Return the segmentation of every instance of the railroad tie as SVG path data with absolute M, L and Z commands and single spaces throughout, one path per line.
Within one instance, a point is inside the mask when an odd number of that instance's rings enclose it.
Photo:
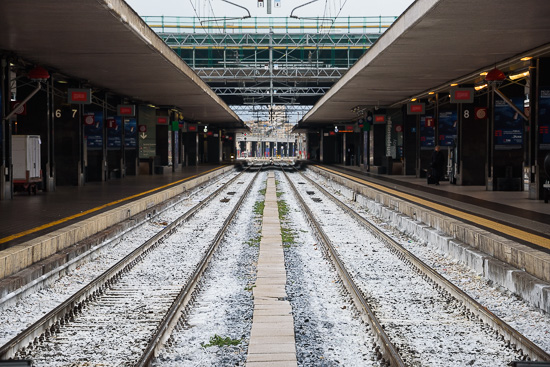
M 293 318 L 291 307 L 285 290 L 286 276 L 282 238 L 279 218 L 274 173 L 270 172 L 268 176 L 262 227 L 262 234 L 257 271 L 256 285 L 253 289 L 254 301 L 254 314 L 246 365 L 247 367 L 264 366 L 297 366 Z

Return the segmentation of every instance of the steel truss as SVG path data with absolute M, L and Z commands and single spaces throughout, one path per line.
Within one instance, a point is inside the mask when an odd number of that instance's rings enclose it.
M 380 34 L 256 34 L 252 33 L 234 34 L 221 33 L 207 34 L 163 33 L 157 33 L 171 48 L 183 48 L 188 49 L 202 47 L 225 49 L 250 48 L 264 49 L 271 46 L 278 49 L 293 48 L 320 49 L 329 48 L 354 48 L 365 49 L 370 47 L 380 36 Z
M 144 17 L 146 21 L 157 33 L 200 77 L 238 113 L 267 116 L 273 121 L 273 110 L 250 111 L 248 105 L 270 106 L 279 105 L 292 106 L 298 104 L 307 105 L 306 109 L 327 92 L 330 88 L 379 38 L 383 32 L 397 18 L 389 17 L 338 18 L 331 21 L 306 21 L 289 18 L 253 18 L 237 21 L 175 17 Z M 291 119 L 306 114 L 301 112 L 291 113 Z M 235 110 L 236 103 L 244 105 L 242 111 Z
M 258 87 L 252 87 L 247 86 L 243 87 L 212 87 L 212 90 L 218 95 L 222 96 L 233 95 L 237 95 L 245 97 L 259 97 L 271 95 L 272 90 L 270 86 Z M 331 87 L 277 87 L 273 91 L 273 95 L 280 97 L 316 96 L 324 95 Z
M 230 78 L 235 78 L 246 81 L 256 81 L 260 79 L 267 80 L 272 77 L 275 80 L 293 80 L 291 81 L 301 80 L 305 81 L 315 79 L 325 82 L 330 82 L 334 83 L 342 77 L 348 69 L 346 68 L 325 68 L 313 67 L 304 63 L 303 67 L 288 65 L 282 68 L 274 69 L 271 76 L 270 70 L 263 65 L 237 67 L 203 68 L 199 67 L 195 68 L 195 72 L 206 82 L 213 81 L 224 81 Z

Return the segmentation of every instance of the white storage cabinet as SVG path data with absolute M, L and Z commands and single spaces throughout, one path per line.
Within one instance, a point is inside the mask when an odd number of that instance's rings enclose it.
M 15 189 L 22 189 L 27 190 L 31 193 L 36 193 L 36 185 L 42 181 L 41 162 L 40 147 L 41 141 L 39 135 L 12 135 L 12 153 L 13 175 L 13 181 Z

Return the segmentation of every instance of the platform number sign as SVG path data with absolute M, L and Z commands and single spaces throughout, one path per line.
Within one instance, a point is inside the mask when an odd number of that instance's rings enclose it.
M 474 115 L 474 111 L 473 107 L 469 105 L 467 106 L 465 105 L 462 109 L 462 120 L 464 121 L 468 121 L 473 120 Z
M 73 109 L 65 107 L 63 108 L 59 108 L 55 110 L 54 114 L 57 119 L 63 118 L 67 118 L 67 117 L 72 119 L 76 118 L 78 113 L 78 109 Z
M 459 113 L 459 116 L 461 116 L 461 121 L 466 122 L 473 121 L 475 117 L 475 110 L 474 105 L 470 104 L 463 104 L 458 109 Z
M 264 0 L 258 0 L 258 7 L 264 7 Z

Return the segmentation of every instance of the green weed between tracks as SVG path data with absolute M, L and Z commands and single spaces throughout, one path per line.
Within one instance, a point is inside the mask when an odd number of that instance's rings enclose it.
M 278 208 L 279 218 L 281 222 L 281 233 L 283 245 L 284 248 L 288 248 L 292 245 L 296 243 L 295 241 L 296 231 L 285 226 L 285 224 L 287 221 L 287 216 L 290 210 L 285 200 L 278 200 L 277 202 Z M 280 197 L 279 192 L 277 192 L 277 196 Z
M 233 339 L 229 337 L 224 338 L 216 334 L 214 336 L 210 338 L 209 344 L 201 343 L 201 346 L 204 348 L 215 346 L 221 347 L 228 346 L 232 346 L 237 345 L 241 343 L 241 339 Z

